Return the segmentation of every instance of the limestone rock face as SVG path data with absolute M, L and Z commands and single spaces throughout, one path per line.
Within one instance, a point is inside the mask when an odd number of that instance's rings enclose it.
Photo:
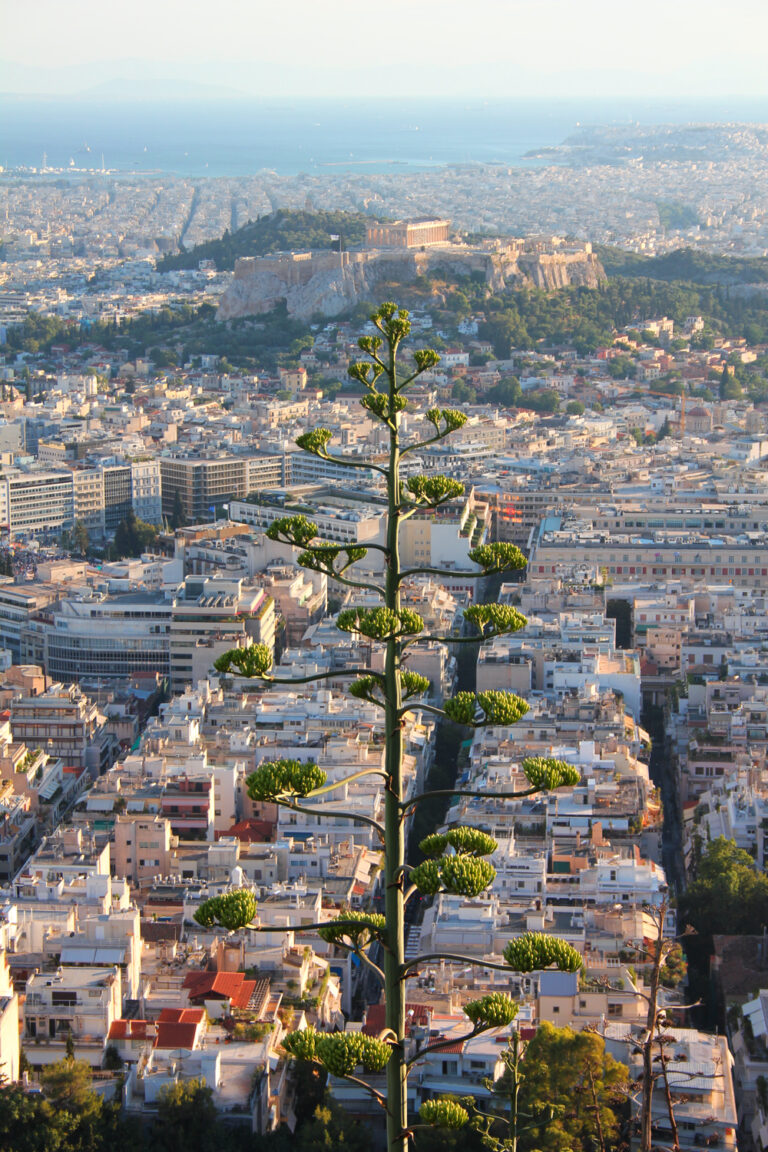
M 498 245 L 492 250 L 451 245 L 420 249 L 377 250 L 337 253 L 305 253 L 259 258 L 244 258 L 237 261 L 233 280 L 221 298 L 217 318 L 224 320 L 267 312 L 284 301 L 289 315 L 305 320 L 315 315 L 331 318 L 347 310 L 361 300 L 376 300 L 381 282 L 407 283 L 423 273 L 441 271 L 460 276 L 481 273 L 490 291 L 497 292 L 509 287 L 529 285 L 552 291 L 573 284 L 595 288 L 605 277 L 604 270 L 588 245 L 576 250 L 556 251 L 528 250 L 525 240 Z

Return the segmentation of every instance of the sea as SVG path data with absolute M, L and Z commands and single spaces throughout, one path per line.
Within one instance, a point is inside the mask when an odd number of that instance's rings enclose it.
M 280 175 L 419 172 L 438 166 L 471 164 L 532 165 L 551 162 L 551 158 L 528 154 L 557 146 L 579 129 L 593 125 L 768 122 L 768 101 L 722 100 L 716 104 L 639 100 L 359 100 L 222 100 L 129 103 L 125 101 L 18 97 L 0 94 L 0 165 L 6 173 L 21 169 L 75 170 L 100 169 L 127 174 L 164 173 L 187 177 L 243 177 L 271 170 Z

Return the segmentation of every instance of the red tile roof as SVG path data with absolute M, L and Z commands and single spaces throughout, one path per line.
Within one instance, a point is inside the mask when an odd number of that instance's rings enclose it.
M 250 818 L 234 824 L 224 835 L 234 836 L 243 842 L 253 842 L 258 843 L 271 842 L 275 839 L 276 829 L 276 822 L 254 818 Z
M 137 1039 L 142 1039 L 147 1038 L 148 1022 L 144 1020 L 132 1020 L 118 1019 L 111 1023 L 108 1034 L 108 1040 Z
M 459 1040 L 449 1044 L 444 1042 L 447 1038 L 442 1034 L 430 1037 L 430 1043 L 441 1043 L 441 1053 L 459 1054 L 463 1053 L 465 1041 Z
M 187 974 L 182 985 L 187 989 L 190 1001 L 205 999 L 231 999 L 239 995 L 242 986 L 245 980 L 245 975 L 241 972 L 228 972 L 194 971 Z
M 385 1004 L 376 1004 L 368 1007 L 365 1022 L 362 1028 L 362 1032 L 368 1035 L 377 1036 L 386 1027 L 385 1016 Z M 410 1003 L 406 1002 L 406 1034 L 412 1025 L 423 1026 L 428 1026 L 431 1016 L 431 1011 L 427 1005 L 420 1003 Z
M 168 1049 L 181 1048 L 194 1049 L 198 1040 L 200 1028 L 205 1017 L 204 1009 L 177 1009 L 167 1008 L 162 1010 L 158 1021 L 155 1048 Z
M 199 1024 L 205 1019 L 205 1010 L 201 1008 L 187 1008 L 185 1009 L 163 1008 L 158 1019 L 158 1023 L 190 1023 Z
M 256 980 L 244 980 L 241 985 L 239 990 L 231 997 L 231 1003 L 232 1007 L 244 1009 L 248 1008 L 252 996 L 256 987 Z

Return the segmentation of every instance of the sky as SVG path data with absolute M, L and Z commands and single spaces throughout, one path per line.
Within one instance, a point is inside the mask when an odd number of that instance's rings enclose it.
M 384 0 L 383 4 L 352 0 L 130 0 L 125 5 L 95 0 L 0 0 L 0 91 L 62 95 L 123 87 L 140 95 L 177 94 L 343 97 L 417 96 L 515 98 L 528 95 L 575 98 L 638 96 L 697 100 L 733 96 L 754 99 L 768 98 L 768 0 L 572 0 Z

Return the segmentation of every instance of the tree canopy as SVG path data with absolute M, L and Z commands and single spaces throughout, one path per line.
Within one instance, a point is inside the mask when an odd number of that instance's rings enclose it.
M 588 1152 L 599 1146 L 598 1127 L 602 1129 L 606 1148 L 615 1148 L 626 1100 L 625 1088 L 628 1081 L 628 1069 L 606 1052 L 603 1039 L 595 1033 L 562 1028 L 543 1022 L 528 1045 L 522 1062 L 523 1074 L 519 1103 L 521 1116 L 545 1116 L 551 1106 L 554 1116 L 541 1127 L 521 1131 L 519 1146 L 521 1152 Z
M 125 520 L 121 521 L 116 530 L 113 547 L 116 558 L 137 557 L 154 545 L 158 534 L 156 527 L 137 518 L 134 512 L 131 508 L 127 514 Z
M 763 926 L 768 926 L 768 876 L 756 869 L 754 859 L 745 851 L 737 847 L 734 841 L 721 836 L 707 845 L 702 853 L 695 878 L 679 898 L 679 919 L 682 924 L 689 924 L 702 934 L 750 934 L 760 932 Z
M 346 246 L 359 246 L 364 240 L 366 227 L 371 221 L 370 217 L 356 213 L 279 209 L 231 232 L 227 230 L 220 239 L 205 241 L 189 250 L 166 256 L 157 261 L 157 270 L 163 272 L 181 269 L 196 269 L 201 260 L 212 260 L 218 270 L 232 270 L 238 257 L 261 256 L 277 252 L 320 250 L 329 250 L 335 242 L 330 237 L 339 235 Z

